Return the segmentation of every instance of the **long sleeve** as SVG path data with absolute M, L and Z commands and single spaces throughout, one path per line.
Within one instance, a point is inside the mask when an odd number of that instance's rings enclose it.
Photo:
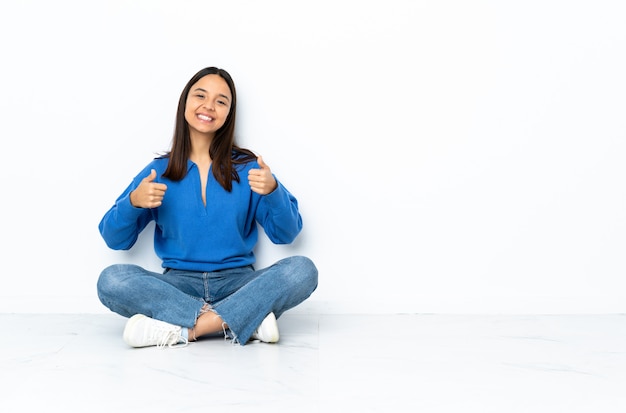
M 266 234 L 271 241 L 276 244 L 287 244 L 293 242 L 302 229 L 302 219 L 298 209 L 298 204 L 296 198 L 277 180 L 278 186 L 272 193 L 262 196 L 257 209 L 256 215 L 256 219 L 263 228 Z
M 101 235 L 109 248 L 117 250 L 127 250 L 131 248 L 137 240 L 140 233 L 152 219 L 152 215 L 149 209 L 135 208 L 130 201 L 130 192 L 135 188 L 134 184 L 131 184 L 120 196 L 115 203 L 106 213 L 99 224 L 99 228 Z

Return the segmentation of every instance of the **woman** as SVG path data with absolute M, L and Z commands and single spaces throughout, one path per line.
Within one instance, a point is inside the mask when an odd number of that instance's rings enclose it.
M 259 224 L 273 244 L 290 244 L 301 231 L 302 223 L 296 198 L 278 181 L 261 157 L 235 144 L 236 90 L 231 76 L 223 69 L 207 67 L 194 74 L 180 96 L 171 150 L 151 162 L 137 175 L 100 222 L 99 230 L 107 245 L 116 250 L 129 250 L 150 221 L 155 221 L 154 247 L 164 269 L 163 273 L 152 272 L 135 265 L 119 264 L 109 266 L 101 273 L 97 285 L 98 295 L 102 303 L 112 311 L 128 318 L 122 338 L 132 347 L 185 345 L 205 335 L 222 332 L 242 346 L 252 339 L 275 344 L 279 338 L 277 318 L 309 297 L 317 287 L 317 269 L 310 259 L 300 256 L 286 258 L 267 268 L 255 270 L 253 249 L 257 241 Z

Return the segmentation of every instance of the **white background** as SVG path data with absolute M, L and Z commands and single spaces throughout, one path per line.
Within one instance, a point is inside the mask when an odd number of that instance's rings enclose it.
M 2 158 L 0 312 L 109 312 L 97 300 L 95 286 L 100 270 L 115 262 L 131 262 L 159 269 L 147 231 L 131 252 L 109 251 L 97 231 L 99 220 L 136 173 L 158 153 L 169 149 L 178 97 L 189 78 L 203 66 L 221 66 L 232 74 L 238 89 L 238 142 L 262 154 L 276 175 L 299 199 L 306 229 L 292 246 L 275 246 L 263 239 L 257 251 L 261 266 L 293 253 L 310 256 L 319 267 L 320 287 L 298 311 L 390 313 L 606 313 L 626 311 L 626 161 L 626 7 L 622 1 L 434 1 L 206 1 L 70 1 L 24 0 L 0 5 L 1 78 L 0 123 Z

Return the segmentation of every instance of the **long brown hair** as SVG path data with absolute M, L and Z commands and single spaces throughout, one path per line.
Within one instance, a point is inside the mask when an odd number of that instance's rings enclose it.
M 212 160 L 213 175 L 223 188 L 230 192 L 232 188 L 232 181 L 240 182 L 240 178 L 235 165 L 246 163 L 256 159 L 256 155 L 251 151 L 236 145 L 234 135 L 236 115 L 236 91 L 234 83 L 229 73 L 223 69 L 212 67 L 206 67 L 195 74 L 189 81 L 183 90 L 179 100 L 171 149 L 162 156 L 169 159 L 168 166 L 163 176 L 174 181 L 179 181 L 187 175 L 187 163 L 190 155 L 191 145 L 189 129 L 185 116 L 186 101 L 192 86 L 204 76 L 212 74 L 218 75 L 226 81 L 232 95 L 230 111 L 224 124 L 216 133 L 210 145 L 209 154 Z

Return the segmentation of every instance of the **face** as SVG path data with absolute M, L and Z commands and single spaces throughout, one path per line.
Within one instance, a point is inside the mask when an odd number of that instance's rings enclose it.
M 203 77 L 192 86 L 186 100 L 185 115 L 191 134 L 201 134 L 213 137 L 216 131 L 220 129 L 224 124 L 228 116 L 230 110 L 232 97 L 228 85 L 224 79 L 218 75 L 211 74 Z

